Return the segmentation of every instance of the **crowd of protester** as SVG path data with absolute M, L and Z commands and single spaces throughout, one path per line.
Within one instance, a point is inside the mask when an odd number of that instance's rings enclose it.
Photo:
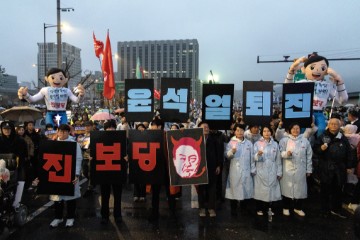
M 237 217 L 239 208 L 241 212 L 249 210 L 249 202 L 255 201 L 256 208 L 254 213 L 260 216 L 265 215 L 273 217 L 274 213 L 272 206 L 273 202 L 282 201 L 282 212 L 284 216 L 295 214 L 301 217 L 306 217 L 303 201 L 308 197 L 308 183 L 320 182 L 321 207 L 324 213 L 343 218 L 347 216 L 342 207 L 346 187 L 350 178 L 355 185 L 351 192 L 351 199 L 346 206 L 354 212 L 360 202 L 360 187 L 358 181 L 360 177 L 360 134 L 359 107 L 349 108 L 341 107 L 324 109 L 324 114 L 327 119 L 327 130 L 317 138 L 315 125 L 305 130 L 300 124 L 293 122 L 287 129 L 283 128 L 280 109 L 275 108 L 271 122 L 262 126 L 255 125 L 243 121 L 241 109 L 233 111 L 233 124 L 223 130 L 211 130 L 211 125 L 201 119 L 201 111 L 199 107 L 192 106 L 187 123 L 164 123 L 161 119 L 161 113 L 157 111 L 152 122 L 128 122 L 124 113 L 117 114 L 115 120 L 101 121 L 91 121 L 87 112 L 73 115 L 70 123 L 58 127 L 48 124 L 44 130 L 36 131 L 33 120 L 16 126 L 10 121 L 1 122 L 0 153 L 14 153 L 18 158 L 18 181 L 23 183 L 26 189 L 32 189 L 38 183 L 37 176 L 39 145 L 42 139 L 65 141 L 76 141 L 78 145 L 76 156 L 76 177 L 73 182 L 77 188 L 74 197 L 50 196 L 55 203 L 55 214 L 50 226 L 57 227 L 64 219 L 62 211 L 66 202 L 67 207 L 66 226 L 73 227 L 76 208 L 76 198 L 80 197 L 79 178 L 91 179 L 89 168 L 92 158 L 90 148 L 90 131 L 141 130 L 161 129 L 165 131 L 193 128 L 203 128 L 206 146 L 206 155 L 209 183 L 196 187 L 200 217 L 216 217 L 216 203 L 228 199 L 230 203 L 231 215 Z M 151 184 L 151 208 L 149 221 L 157 221 L 159 217 L 159 205 L 161 188 L 165 189 L 171 215 L 176 215 L 176 199 L 181 197 L 181 187 L 174 188 L 170 185 L 168 175 L 161 184 Z M 117 224 L 122 222 L 121 206 L 122 184 L 100 184 L 101 204 L 101 224 L 108 224 L 110 215 L 109 204 L 111 189 L 114 197 L 114 206 L 113 215 Z M 134 184 L 133 202 L 146 202 L 147 186 L 142 184 Z M 87 197 L 97 193 L 95 184 L 89 180 L 83 197 Z M 84 133 L 78 136 L 75 133 L 76 127 L 84 127 Z

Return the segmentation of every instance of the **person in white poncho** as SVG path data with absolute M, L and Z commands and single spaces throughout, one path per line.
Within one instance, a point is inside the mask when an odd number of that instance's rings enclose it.
M 79 177 L 81 169 L 83 159 L 81 150 L 80 146 L 77 142 L 76 154 L 76 160 L 75 177 L 73 181 L 72 181 L 75 186 L 74 196 L 52 195 L 50 195 L 50 200 L 54 201 L 55 211 L 55 219 L 50 223 L 50 227 L 57 228 L 59 224 L 63 222 L 63 213 L 65 201 L 67 208 L 67 219 L 65 225 L 67 227 L 72 227 L 74 224 L 74 220 L 76 208 L 76 199 L 81 197 L 79 181 Z M 57 135 L 58 133 L 57 141 L 74 141 L 72 137 L 70 135 L 69 137 L 70 129 L 69 125 L 65 124 L 61 124 L 58 129 Z
M 312 172 L 312 149 L 310 143 L 300 132 L 300 125 L 296 123 L 291 123 L 288 129 L 288 135 L 280 140 L 279 144 L 283 167 L 283 175 L 280 182 L 282 195 L 283 195 L 283 215 L 288 216 L 290 215 L 290 207 L 292 200 L 294 205 L 294 212 L 301 217 L 305 216 L 303 209 L 303 199 L 307 199 L 307 182 L 306 178 L 310 176 Z
M 281 158 L 279 149 L 278 144 L 272 137 L 272 129 L 268 126 L 264 126 L 261 130 L 261 139 L 254 144 L 254 156 L 253 160 L 255 161 L 256 170 L 254 178 L 254 198 L 256 200 L 257 215 L 262 216 L 265 209 L 269 209 L 268 214 L 274 215 L 271 209 L 271 204 L 272 202 L 281 200 L 281 196 L 279 180 L 281 179 L 282 175 L 282 169 Z
M 242 201 L 240 206 L 243 212 L 246 208 L 246 199 L 250 199 L 253 198 L 254 192 L 254 187 L 252 175 L 255 173 L 255 163 L 256 162 L 252 161 L 253 157 L 253 144 L 248 140 L 244 138 L 244 134 L 245 126 L 240 124 L 235 124 L 233 128 L 234 135 L 226 146 L 225 155 L 230 161 L 229 175 L 227 181 L 225 193 L 225 198 L 230 199 L 231 209 L 231 215 L 236 217 L 237 213 L 237 207 L 238 201 Z

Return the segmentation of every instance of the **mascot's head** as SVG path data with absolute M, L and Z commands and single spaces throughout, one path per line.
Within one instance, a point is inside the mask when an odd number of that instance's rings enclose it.
M 45 81 L 47 81 L 51 87 L 60 88 L 60 87 L 64 87 L 68 81 L 68 78 L 66 78 L 66 74 L 64 70 L 57 68 L 51 68 L 47 73 L 46 78 L 45 76 Z
M 306 79 L 316 81 L 325 79 L 324 78 L 326 74 L 327 76 L 327 71 L 329 64 L 328 60 L 325 57 L 317 55 L 318 54 L 314 53 L 310 55 L 309 56 L 308 60 L 304 63 L 303 69 L 302 67 L 302 72 L 305 73 Z

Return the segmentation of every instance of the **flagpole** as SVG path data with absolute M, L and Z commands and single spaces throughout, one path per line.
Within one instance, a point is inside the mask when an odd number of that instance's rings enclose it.
M 336 97 L 337 91 L 337 89 L 335 89 L 334 94 L 332 101 L 331 108 L 329 116 L 329 120 L 330 119 L 333 113 L 333 110 Z
M 107 101 L 108 108 L 109 114 L 109 118 L 111 113 L 110 110 L 110 100 L 107 99 L 105 100 L 105 97 L 104 100 L 105 101 Z M 98 58 L 99 60 L 100 68 L 102 69 L 102 63 L 100 57 Z M 102 70 L 102 75 L 103 81 L 104 79 L 104 75 Z M 104 82 L 102 83 L 105 84 Z
M 102 63 L 100 57 L 98 57 L 100 68 L 101 70 L 102 68 Z M 104 86 L 104 75 L 102 70 L 101 72 L 103 83 L 103 88 Z M 101 107 L 103 107 L 102 105 Z
M 113 97 L 113 93 L 114 89 L 110 90 L 110 94 L 109 96 L 108 88 L 105 82 L 104 69 L 105 68 L 106 68 L 107 74 L 107 78 L 111 77 L 111 83 L 112 87 L 110 88 L 114 88 L 115 82 L 114 84 L 113 67 L 112 60 L 111 58 L 109 63 L 109 54 L 111 57 L 111 48 L 109 36 L 109 28 L 107 31 L 106 43 L 105 46 L 105 51 L 104 48 L 104 44 L 100 41 L 96 40 L 96 38 L 94 32 L 93 33 L 93 37 L 95 50 L 95 54 L 98 58 L 99 59 L 100 69 L 102 69 L 103 87 L 103 96 L 102 98 L 104 106 L 107 102 L 108 106 L 109 116 L 110 116 L 111 99 L 107 99 L 110 97 L 114 98 Z M 104 98 L 108 100 L 106 103 Z M 105 94 L 105 89 L 106 91 L 106 97 Z M 102 54 L 102 58 L 101 60 L 101 56 Z M 107 81 L 109 80 L 108 78 Z

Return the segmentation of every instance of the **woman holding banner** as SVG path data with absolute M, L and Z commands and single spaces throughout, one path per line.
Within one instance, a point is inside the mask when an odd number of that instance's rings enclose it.
M 76 158 L 75 179 L 72 181 L 75 186 L 74 195 L 72 196 L 50 195 L 50 200 L 54 201 L 55 211 L 55 219 L 50 223 L 50 227 L 56 228 L 59 224 L 63 222 L 63 214 L 64 204 L 66 201 L 67 209 L 67 218 L 65 226 L 67 227 L 71 227 L 74 225 L 74 221 L 76 208 L 76 199 L 81 197 L 79 181 L 79 177 L 81 169 L 82 163 L 82 153 L 79 145 L 77 142 L 76 153 Z M 61 124 L 58 129 L 57 136 L 57 141 L 74 141 L 70 134 L 70 126 L 66 124 Z
M 230 199 L 231 209 L 231 216 L 237 216 L 237 206 L 239 200 L 241 203 L 241 209 L 244 210 L 246 209 L 246 199 L 250 199 L 253 198 L 254 190 L 252 174 L 256 173 L 255 172 L 255 164 L 253 160 L 253 144 L 248 140 L 244 138 L 245 125 L 235 124 L 233 128 L 234 132 L 234 135 L 229 142 L 226 147 L 225 156 L 230 160 L 230 164 L 229 175 L 227 181 L 225 193 L 225 198 Z
M 256 169 L 254 179 L 254 199 L 257 199 L 256 205 L 257 211 L 257 215 L 260 216 L 264 215 L 264 210 L 268 208 L 269 222 L 273 213 L 271 209 L 271 204 L 273 201 L 277 201 L 281 200 L 281 196 L 279 180 L 281 179 L 282 175 L 282 166 L 280 153 L 279 148 L 277 142 L 273 140 L 272 135 L 272 129 L 268 126 L 264 126 L 261 130 L 262 137 L 254 145 L 254 157 L 255 165 Z
M 296 123 L 291 123 L 288 129 L 288 135 L 280 140 L 279 144 L 283 165 L 283 176 L 280 182 L 281 186 L 281 190 L 283 197 L 283 215 L 287 216 L 291 215 L 289 210 L 292 200 L 294 204 L 294 212 L 299 216 L 304 217 L 305 215 L 302 209 L 302 205 L 303 199 L 307 198 L 307 186 L 306 177 L 310 176 L 312 172 L 312 149 L 309 142 L 300 132 L 300 125 Z

